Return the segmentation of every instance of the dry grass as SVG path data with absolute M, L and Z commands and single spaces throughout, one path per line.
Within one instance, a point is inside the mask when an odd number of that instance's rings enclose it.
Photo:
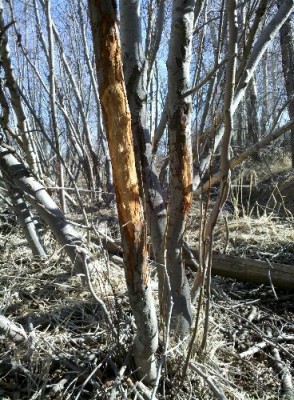
M 17 346 L 4 335 L 0 336 L 0 399 L 15 399 L 147 399 L 152 397 L 152 391 L 136 381 L 130 351 L 135 332 L 134 322 L 127 298 L 123 269 L 109 261 L 102 247 L 93 247 L 102 269 L 93 278 L 93 289 L 104 301 L 119 333 L 119 341 L 115 338 L 104 320 L 102 311 L 80 279 L 72 275 L 71 264 L 65 260 L 62 251 L 57 249 L 49 232 L 45 234 L 46 243 L 51 249 L 51 257 L 45 261 L 32 260 L 24 239 L 14 228 L 0 234 L 1 257 L 0 294 L 0 313 L 23 326 L 29 336 L 29 340 Z M 281 375 L 276 368 L 276 361 L 271 349 L 278 348 L 284 367 L 294 374 L 294 340 L 287 340 L 276 343 L 274 338 L 281 336 L 294 337 L 294 297 L 292 293 L 277 292 L 277 300 L 270 287 L 249 285 L 216 276 L 213 280 L 210 326 L 206 349 L 201 354 L 200 347 L 203 325 L 201 321 L 195 336 L 187 376 L 182 384 L 182 373 L 187 353 L 188 341 L 182 343 L 170 341 L 156 396 L 157 399 L 199 399 L 208 400 L 215 398 L 212 390 L 213 386 L 228 399 L 245 400 L 271 400 L 282 399 Z M 238 213 L 234 210 L 232 198 L 228 208 L 223 212 L 215 231 L 215 251 L 261 259 L 268 258 L 273 262 L 293 263 L 293 221 L 287 216 L 280 217 L 273 209 L 262 209 L 258 212 L 239 204 Z M 187 236 L 191 244 L 198 244 L 199 210 L 195 207 Z M 239 355 L 265 339 L 268 343 L 262 350 L 242 359 Z M 158 355 L 159 363 L 164 355 L 164 341 L 162 337 Z M 151 283 L 156 297 L 156 275 Z M 99 218 L 99 222 L 101 230 L 106 220 Z M 110 229 L 107 234 L 118 234 Z M 226 240 L 227 229 L 230 234 Z
M 17 346 L 2 335 L 0 339 L 1 360 L 0 365 L 0 399 L 109 399 L 115 391 L 115 399 L 148 398 L 147 388 L 136 386 L 131 363 L 118 380 L 119 372 L 127 358 L 135 329 L 127 299 L 122 268 L 109 264 L 107 273 L 95 277 L 94 287 L 106 303 L 112 318 L 120 331 L 120 342 L 116 341 L 103 319 L 102 312 L 80 280 L 71 274 L 71 265 L 63 260 L 63 255 L 56 251 L 50 260 L 41 263 L 30 259 L 24 242 L 16 232 L 2 237 L 6 244 L 1 261 L 1 313 L 23 326 L 29 335 L 29 341 Z M 181 375 L 186 355 L 186 344 L 171 343 L 156 398 L 161 399 L 212 399 L 213 395 L 206 380 L 195 371 L 193 367 L 210 377 L 216 386 L 223 391 L 228 399 L 278 399 L 280 395 L 280 380 L 274 371 L 268 353 L 264 351 L 246 360 L 240 360 L 238 354 L 262 339 L 259 330 L 259 320 L 277 330 L 291 323 L 291 315 L 269 312 L 265 299 L 282 310 L 287 302 L 273 302 L 273 297 L 267 288 L 259 288 L 216 277 L 214 283 L 215 290 L 212 303 L 210 329 L 206 351 L 199 355 L 199 345 L 203 330 L 197 333 L 192 352 L 191 364 L 183 386 L 181 382 Z M 258 308 L 258 321 L 251 323 L 246 320 L 253 306 Z M 293 346 L 289 345 L 289 351 L 293 354 Z M 100 263 L 106 263 L 103 256 Z M 160 360 L 161 349 L 158 354 Z

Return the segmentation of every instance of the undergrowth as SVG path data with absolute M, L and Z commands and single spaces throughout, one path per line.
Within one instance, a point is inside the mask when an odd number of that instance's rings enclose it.
M 123 268 L 109 259 L 99 242 L 93 249 L 101 267 L 92 277 L 92 284 L 95 292 L 104 302 L 119 334 L 116 339 L 104 319 L 102 311 L 81 278 L 73 275 L 71 265 L 65 257 L 62 250 L 56 248 L 49 232 L 45 233 L 46 246 L 52 249 L 48 261 L 32 259 L 25 240 L 15 227 L 7 229 L 0 231 L 0 290 L 0 313 L 13 322 L 22 326 L 27 334 L 28 340 L 17 345 L 3 333 L 0 337 L 0 395 L 1 399 L 153 399 L 208 399 L 217 398 L 243 400 L 267 400 L 286 399 L 282 376 L 294 373 L 294 295 L 290 292 L 277 290 L 273 294 L 272 287 L 265 285 L 253 285 L 219 277 L 213 277 L 209 333 L 206 348 L 201 353 L 200 348 L 203 326 L 201 321 L 192 344 L 189 337 L 184 343 L 171 340 L 165 353 L 165 342 L 162 336 L 157 356 L 162 369 L 156 392 L 136 380 L 136 372 L 132 357 L 132 344 L 136 329 L 128 301 Z M 215 252 L 223 253 L 289 264 L 293 264 L 293 220 L 290 212 L 281 216 L 275 208 L 267 205 L 259 206 L 257 202 L 240 203 L 240 195 L 235 190 L 222 213 L 215 231 Z M 198 245 L 199 210 L 194 209 L 187 234 L 187 240 L 193 248 Z M 183 378 L 183 372 L 189 345 L 191 350 L 187 373 Z M 152 285 L 155 297 L 157 293 L 156 271 L 152 275 Z M 254 190 L 249 178 L 249 189 L 252 197 Z M 193 280 L 193 272 L 188 275 Z

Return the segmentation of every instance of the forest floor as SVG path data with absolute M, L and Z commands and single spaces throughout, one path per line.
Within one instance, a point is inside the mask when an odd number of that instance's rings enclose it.
M 220 277 L 213 277 L 209 333 L 205 350 L 200 354 L 202 327 L 195 335 L 187 375 L 182 383 L 182 373 L 186 358 L 187 343 L 175 343 L 171 340 L 156 395 L 152 398 L 152 391 L 136 381 L 129 350 L 135 332 L 135 328 L 127 297 L 123 268 L 107 255 L 99 238 L 91 249 L 97 257 L 100 267 L 92 283 L 93 289 L 104 301 L 119 332 L 118 341 L 104 321 L 101 309 L 88 289 L 79 277 L 73 276 L 71 265 L 64 257 L 63 251 L 56 248 L 50 233 L 44 230 L 46 244 L 51 250 L 50 259 L 41 262 L 32 259 L 24 239 L 11 219 L 0 227 L 0 302 L 1 314 L 24 327 L 29 339 L 18 345 L 4 335 L 0 336 L 0 399 L 156 399 L 259 399 L 263 400 L 292 399 L 291 389 L 294 367 L 294 291 L 275 290 L 269 285 L 256 285 Z M 234 173 L 231 193 L 215 231 L 215 252 L 228 254 L 294 265 L 294 175 L 285 156 L 270 166 L 265 162 L 254 165 L 244 166 Z M 110 223 L 106 213 L 97 212 L 91 216 L 98 229 L 119 240 L 116 219 Z M 197 246 L 199 232 L 199 207 L 195 206 L 189 224 L 187 239 L 191 246 Z M 152 279 L 155 297 L 157 292 L 156 273 Z M 157 353 L 162 361 L 163 343 Z M 192 283 L 193 272 L 188 274 Z

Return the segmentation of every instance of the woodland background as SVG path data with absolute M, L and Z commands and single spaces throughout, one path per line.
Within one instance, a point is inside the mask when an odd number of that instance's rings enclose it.
M 293 299 L 294 277 L 293 265 L 294 65 L 293 0 L 233 0 L 149 0 L 121 1 L 2 0 L 0 4 L 0 95 L 1 246 L 0 392 L 3 399 L 111 399 L 122 398 L 169 399 L 293 399 Z

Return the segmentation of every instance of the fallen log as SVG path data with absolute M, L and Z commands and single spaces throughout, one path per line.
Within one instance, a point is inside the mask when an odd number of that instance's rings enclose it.
M 228 255 L 213 255 L 212 270 L 212 274 L 235 279 L 246 282 L 258 284 L 272 285 L 276 288 L 285 289 L 294 289 L 294 265 L 290 265 L 266 262 L 258 260 Z M 198 259 L 197 251 L 185 245 L 183 251 L 183 253 L 186 265 L 190 267 L 192 271 L 196 272 L 198 267 L 197 261 Z M 105 241 L 102 243 L 110 253 L 113 253 L 117 256 L 121 256 L 122 252 L 118 242 L 115 243 L 115 250 L 112 243 Z
M 242 281 L 258 284 L 272 285 L 276 288 L 289 289 L 294 289 L 294 265 L 288 265 L 275 263 L 271 263 L 252 259 L 226 255 L 213 255 L 212 268 L 212 274 L 235 279 Z M 186 263 L 193 270 L 195 270 L 195 261 L 191 260 L 191 262 L 187 257 Z M 193 250 L 192 252 L 196 259 L 198 258 Z
M 260 284 L 265 284 L 269 285 L 273 284 L 274 287 L 286 289 L 294 289 L 294 266 L 290 265 L 274 263 L 270 263 L 257 260 L 226 255 L 214 255 L 212 269 L 213 274 L 229 277 L 244 281 Z

